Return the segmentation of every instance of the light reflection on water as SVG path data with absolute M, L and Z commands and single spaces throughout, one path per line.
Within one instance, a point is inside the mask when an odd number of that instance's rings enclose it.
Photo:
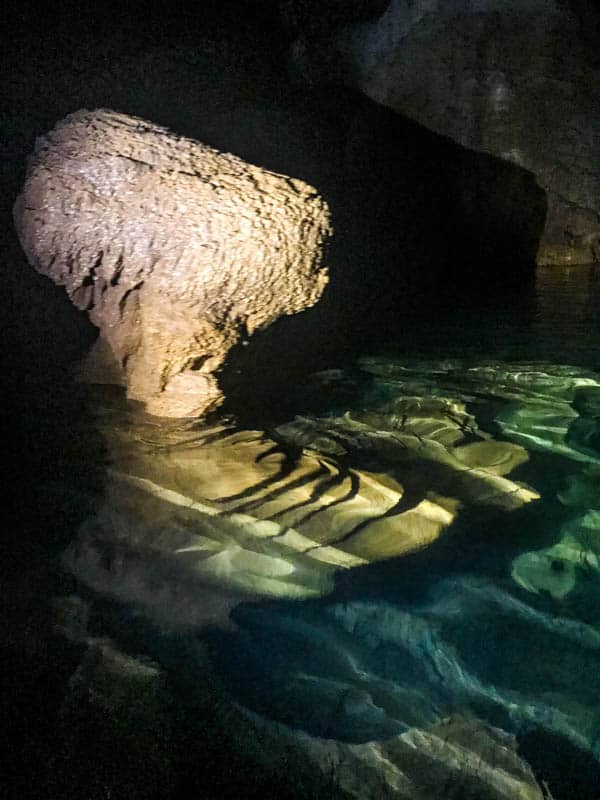
M 252 711 L 312 735 L 352 743 L 388 740 L 415 727 L 427 727 L 452 714 L 467 712 L 520 736 L 541 729 L 600 759 L 600 329 L 600 278 L 593 268 L 539 270 L 532 297 L 514 291 L 482 304 L 439 310 L 435 322 L 407 318 L 405 334 L 382 355 L 359 358 L 350 374 L 335 369 L 317 376 L 314 389 L 332 401 L 321 415 L 298 418 L 265 433 L 158 423 L 134 414 L 117 424 L 113 409 L 101 409 L 116 471 L 139 480 L 125 492 L 113 489 L 110 513 L 100 512 L 94 530 L 66 556 L 70 568 L 96 590 L 142 608 L 161 625 L 179 625 L 183 637 L 215 624 L 218 629 L 203 633 L 216 668 L 233 697 Z M 115 557 L 106 572 L 102 549 L 108 527 L 114 548 L 125 543 L 136 552 Z M 152 560 L 150 586 L 142 573 Z M 223 630 L 229 614 L 236 628 Z
M 235 691 L 251 706 L 319 735 L 357 741 L 385 738 L 416 724 L 424 726 L 445 715 L 467 708 L 519 734 L 539 725 L 600 756 L 600 684 L 597 666 L 600 655 L 600 449 L 594 451 L 600 432 L 600 377 L 592 370 L 548 364 L 404 360 L 387 357 L 362 359 L 361 367 L 375 379 L 356 405 L 377 407 L 379 424 L 406 429 L 406 417 L 399 421 L 399 398 L 432 397 L 455 403 L 464 401 L 476 420 L 494 415 L 495 436 L 527 444 L 531 459 L 517 468 L 518 477 L 540 491 L 541 499 L 517 510 L 478 515 L 465 530 L 460 517 L 443 539 L 445 549 L 474 548 L 478 553 L 444 561 L 434 544 L 409 566 L 402 560 L 386 571 L 374 563 L 345 577 L 343 602 L 330 597 L 325 606 L 264 607 L 233 612 L 242 633 L 224 637 L 216 651 Z M 327 448 L 327 433 L 340 443 L 338 417 L 321 420 L 317 429 L 320 445 Z M 384 447 L 374 456 L 401 482 L 403 466 L 386 457 Z M 441 428 L 431 429 L 438 412 L 429 410 L 422 441 L 439 438 Z M 364 570 L 373 585 L 381 569 L 377 591 L 364 597 Z M 344 695 L 361 689 L 362 702 L 344 705 Z M 415 581 L 414 567 L 422 583 L 414 593 L 398 587 Z M 290 711 L 290 691 L 298 695 L 295 716 Z M 441 477 L 432 468 L 430 492 Z M 468 512 L 477 495 L 462 503 Z M 271 653 L 265 664 L 262 653 Z

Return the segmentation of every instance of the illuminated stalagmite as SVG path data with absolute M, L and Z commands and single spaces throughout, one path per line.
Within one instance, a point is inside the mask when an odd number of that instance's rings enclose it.
M 306 309 L 320 299 L 328 278 L 321 263 L 323 244 L 330 232 L 328 208 L 313 188 L 298 180 L 272 173 L 140 119 L 105 110 L 81 111 L 67 117 L 36 143 L 25 185 L 15 205 L 15 223 L 23 247 L 32 266 L 65 288 L 74 305 L 86 311 L 100 331 L 99 350 L 111 350 L 122 370 L 129 398 L 145 401 L 147 410 L 157 415 L 178 416 L 202 414 L 219 405 L 223 398 L 216 377 L 232 345 L 280 317 Z

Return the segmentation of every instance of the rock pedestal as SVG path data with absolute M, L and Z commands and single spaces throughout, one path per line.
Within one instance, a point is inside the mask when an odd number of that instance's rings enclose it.
M 323 244 L 330 232 L 328 208 L 315 189 L 298 180 L 272 173 L 140 119 L 105 110 L 80 111 L 65 118 L 48 134 L 38 139 L 22 192 L 15 205 L 14 216 L 19 238 L 31 265 L 65 289 L 76 307 L 86 311 L 100 331 L 99 352 L 112 354 L 121 369 L 129 398 L 145 402 L 148 412 L 162 416 L 202 415 L 218 406 L 224 398 L 216 376 L 232 346 L 283 315 L 300 312 L 317 302 L 327 284 L 327 272 L 321 265 Z

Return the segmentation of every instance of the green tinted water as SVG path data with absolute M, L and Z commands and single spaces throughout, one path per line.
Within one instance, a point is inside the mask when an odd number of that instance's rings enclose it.
M 440 540 L 423 552 L 343 574 L 333 595 L 316 603 L 238 608 L 233 615 L 241 630 L 237 634 L 219 637 L 214 650 L 234 692 L 249 708 L 317 735 L 355 742 L 385 739 L 414 725 L 424 726 L 450 714 L 468 710 L 523 738 L 540 731 L 600 758 L 600 328 L 597 317 L 600 306 L 600 283 L 597 270 L 539 272 L 532 306 L 523 306 L 518 294 L 503 296 L 499 304 L 442 311 L 436 321 L 408 318 L 405 334 L 381 356 L 362 357 L 356 366 L 364 379 L 334 371 L 322 376 L 325 391 L 332 393 L 331 411 L 319 417 L 310 442 L 305 423 L 296 423 L 296 441 L 326 453 L 341 442 L 339 425 L 344 413 L 377 415 L 385 430 L 399 427 L 398 401 L 430 398 L 464 404 L 484 436 L 524 446 L 529 457 L 510 477 L 537 490 L 541 498 L 519 511 L 481 514 L 467 507 Z M 345 448 L 354 467 L 372 468 L 378 459 L 376 443 Z M 379 466 L 403 482 L 403 465 L 392 463 L 381 448 Z M 440 491 L 432 470 L 429 492 Z M 439 439 L 444 426 L 423 436 Z
M 600 303 L 600 273 L 591 269 L 539 272 L 532 296 L 515 290 L 480 303 L 406 312 L 402 332 L 380 352 L 365 354 L 343 370 L 334 364 L 308 382 L 322 410 L 317 414 L 299 405 L 297 416 L 256 433 L 184 423 L 161 424 L 104 407 L 99 413 L 113 447 L 114 480 L 107 507 L 66 558 L 67 565 L 88 585 L 192 636 L 198 634 L 209 645 L 212 663 L 233 698 L 250 711 L 310 735 L 346 743 L 382 742 L 457 714 L 475 716 L 517 736 L 526 757 L 564 789 L 575 781 L 574 752 L 586 764 L 578 796 L 594 797 L 594 782 L 600 774 L 600 331 L 596 316 Z M 157 645 L 152 655 L 160 660 L 166 651 Z M 222 630 L 229 614 L 236 629 Z

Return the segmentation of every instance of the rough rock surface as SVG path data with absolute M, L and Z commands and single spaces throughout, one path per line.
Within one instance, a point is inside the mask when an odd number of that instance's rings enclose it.
M 528 764 L 518 756 L 515 738 L 474 718 L 447 718 L 428 729 L 412 728 L 406 733 L 383 742 L 375 741 L 362 744 L 350 744 L 332 739 L 324 739 L 291 732 L 283 726 L 276 726 L 280 736 L 296 740 L 303 746 L 309 760 L 325 772 L 333 772 L 339 785 L 352 797 L 362 800 L 375 800 L 382 797 L 408 800 L 425 797 L 435 800 L 454 797 L 477 798 L 481 800 L 542 800 L 544 794 Z
M 539 264 L 584 263 L 600 260 L 600 107 L 599 17 L 592 4 L 546 0 L 451 0 L 393 0 L 379 20 L 330 29 L 316 36 L 308 24 L 292 46 L 293 70 L 311 83 L 335 78 L 358 87 L 371 97 L 467 147 L 495 155 L 529 169 L 547 194 L 548 208 L 546 223 L 538 254 Z
M 219 405 L 223 398 L 215 376 L 233 345 L 283 315 L 296 313 L 316 303 L 325 288 L 328 273 L 321 265 L 323 243 L 330 231 L 328 209 L 315 190 L 301 181 L 272 173 L 140 119 L 105 110 L 80 111 L 65 118 L 48 134 L 37 141 L 23 191 L 15 204 L 14 215 L 19 238 L 32 266 L 65 288 L 75 306 L 86 311 L 101 332 L 99 350 L 111 350 L 123 372 L 129 398 L 145 402 L 148 412 L 164 416 L 200 415 Z

